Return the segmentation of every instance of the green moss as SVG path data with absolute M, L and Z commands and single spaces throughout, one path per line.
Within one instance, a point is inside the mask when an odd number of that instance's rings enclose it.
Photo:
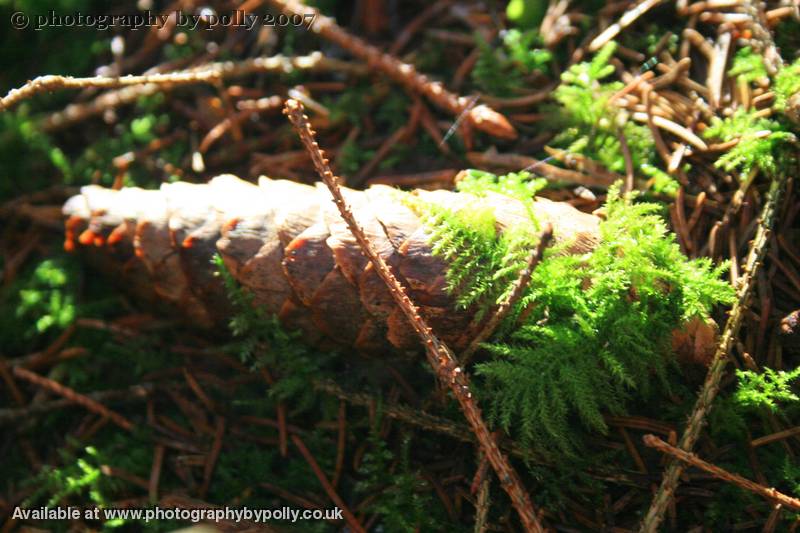
M 538 27 L 544 17 L 547 7 L 545 0 L 510 0 L 506 8 L 506 15 L 509 20 L 521 27 L 530 28 Z
M 241 288 L 225 266 L 223 261 L 219 255 L 215 255 L 214 260 L 218 274 L 224 282 L 229 298 L 235 309 L 235 314 L 228 325 L 236 340 L 228 348 L 239 355 L 242 360 L 254 368 L 267 367 L 280 379 L 269 390 L 270 397 L 280 400 L 290 400 L 294 412 L 302 412 L 312 405 L 317 395 L 314 389 L 308 385 L 323 374 L 323 368 L 331 359 L 332 354 L 318 353 L 301 341 L 302 333 L 284 330 L 276 316 L 266 314 L 262 308 L 253 305 L 253 295 Z
M 491 358 L 476 367 L 494 420 L 537 450 L 571 453 L 578 449 L 580 432 L 573 425 L 579 419 L 588 430 L 605 432 L 604 413 L 623 413 L 629 401 L 668 388 L 672 331 L 691 318 L 707 319 L 714 305 L 733 301 L 733 289 L 720 278 L 726 265 L 714 267 L 708 259 L 689 260 L 684 256 L 660 215 L 660 205 L 634 202 L 634 197 L 621 197 L 616 187 L 609 191 L 606 220 L 600 223 L 600 242 L 593 252 L 584 256 L 560 255 L 551 250 L 535 270 L 526 292 L 493 341 L 484 345 Z M 431 233 L 434 253 L 449 260 L 448 282 L 460 305 L 478 304 L 486 311 L 507 294 L 536 238 L 536 222 L 507 234 L 496 234 L 492 209 L 481 207 L 476 195 L 475 207 L 455 212 L 436 206 L 415 203 Z M 483 175 L 471 187 L 484 180 L 492 191 L 501 190 L 502 177 L 494 184 Z M 508 188 L 514 197 L 521 189 L 518 176 L 510 178 Z
M 648 186 L 649 191 L 658 195 L 671 197 L 675 197 L 680 186 L 678 182 L 668 174 L 657 167 L 650 164 L 643 164 L 640 169 L 642 173 L 649 177 Z
M 58 466 L 47 465 L 22 484 L 31 487 L 32 492 L 21 505 L 26 508 L 34 508 L 45 505 L 50 507 L 61 506 L 112 508 L 115 500 L 123 496 L 132 488 L 130 482 L 103 473 L 102 466 L 109 465 L 146 479 L 151 469 L 152 453 L 152 444 L 144 434 L 126 434 L 103 430 L 95 439 L 95 444 L 87 446 L 68 436 L 66 446 L 59 449 L 59 461 L 54 461 Z M 131 520 L 115 519 L 101 524 L 101 531 L 112 531 L 122 526 L 133 525 Z M 166 530 L 178 524 L 164 522 L 147 524 L 147 531 Z M 68 531 L 68 523 L 61 521 L 44 522 L 54 531 Z
M 620 137 L 624 136 L 630 152 L 633 168 L 637 169 L 646 163 L 653 163 L 655 158 L 654 145 L 649 129 L 630 120 L 626 112 L 611 102 L 612 96 L 625 86 L 619 81 L 604 83 L 602 81 L 614 72 L 614 67 L 609 62 L 616 48 L 616 44 L 612 42 L 599 51 L 591 61 L 574 65 L 561 76 L 561 85 L 554 91 L 554 98 L 561 105 L 553 111 L 553 118 L 563 130 L 553 141 L 556 145 L 565 146 L 569 152 L 580 153 L 602 164 L 608 169 L 623 174 L 627 168 Z
M 0 69 L 3 73 L 0 83 L 0 93 L 4 95 L 13 87 L 17 87 L 29 79 L 46 74 L 56 74 L 80 76 L 90 75 L 91 67 L 99 61 L 98 56 L 110 57 L 109 42 L 114 30 L 100 30 L 94 27 L 76 25 L 48 24 L 51 11 L 62 16 L 79 12 L 91 13 L 103 4 L 90 0 L 57 0 L 53 1 L 31 0 L 3 0 L 0 4 L 0 18 L 8 22 L 13 12 L 21 12 L 28 16 L 30 23 L 26 29 L 16 29 L 9 23 L 0 34 L 0 46 L 4 53 L 0 55 Z M 38 95 L 37 100 L 64 100 L 63 96 Z
M 139 102 L 136 111 L 138 116 L 118 124 L 113 135 L 102 135 L 96 140 L 76 150 L 59 146 L 53 136 L 41 130 L 38 116 L 33 116 L 27 103 L 23 103 L 18 109 L 0 114 L 0 158 L 7 167 L 8 177 L 0 182 L 0 200 L 14 195 L 45 188 L 53 183 L 55 177 L 60 177 L 60 182 L 77 185 L 96 183 L 109 186 L 113 183 L 115 175 L 114 159 L 123 154 L 139 150 L 156 138 L 167 133 L 170 126 L 169 114 L 157 111 L 164 99 L 152 97 Z M 137 185 L 156 186 L 162 181 L 151 170 L 135 162 L 128 170 L 126 182 Z M 188 149 L 186 142 L 180 141 L 170 145 L 157 156 L 179 166 Z
M 433 253 L 446 259 L 450 265 L 447 275 L 448 289 L 457 295 L 457 305 L 464 309 L 474 307 L 479 317 L 510 293 L 512 283 L 524 266 L 529 250 L 536 245 L 538 224 L 533 217 L 532 203 L 533 194 L 544 185 L 542 180 L 530 180 L 527 173 L 511 174 L 501 180 L 489 173 L 472 170 L 458 185 L 459 190 L 475 198 L 468 207 L 457 211 L 408 195 L 403 197 L 406 204 L 416 211 L 430 230 Z M 493 209 L 480 200 L 489 191 L 512 196 L 528 206 L 530 225 L 522 225 L 499 234 Z
M 733 77 L 735 76 L 748 82 L 753 82 L 766 79 L 768 75 L 762 56 L 758 53 L 754 52 L 751 47 L 747 46 L 737 51 L 734 57 L 733 65 L 728 74 Z
M 50 340 L 72 322 L 76 315 L 77 265 L 73 259 L 55 257 L 42 261 L 32 268 L 22 272 L 11 285 L 0 291 L 0 343 L 7 355 L 22 353 Z
M 545 178 L 532 178 L 531 174 L 525 171 L 498 176 L 489 172 L 472 169 L 468 169 L 465 176 L 456 184 L 458 191 L 468 193 L 480 197 L 485 196 L 487 192 L 494 192 L 509 196 L 521 202 L 528 208 L 532 207 L 533 197 L 548 184 Z M 532 211 L 528 212 L 532 215 Z
M 776 174 L 778 166 L 778 161 L 787 142 L 793 142 L 797 139 L 794 134 L 783 130 L 781 126 L 777 121 L 759 117 L 757 111 L 738 108 L 732 116 L 721 119 L 717 117 L 712 118 L 711 124 L 704 132 L 705 138 L 718 139 L 724 142 L 738 140 L 736 145 L 719 157 L 715 165 L 729 171 L 737 169 L 746 174 L 757 168 L 769 174 Z
M 746 408 L 766 409 L 773 412 L 779 412 L 781 404 L 799 402 L 800 398 L 791 390 L 791 383 L 800 377 L 800 366 L 788 372 L 775 370 L 767 367 L 760 373 L 749 371 L 736 370 L 739 385 L 734 397 L 737 403 Z
M 542 47 L 542 41 L 537 31 L 533 30 L 522 31 L 515 29 L 502 32 L 500 45 L 495 47 L 490 44 L 479 34 L 474 35 L 480 52 L 478 59 L 472 71 L 473 82 L 481 89 L 490 94 L 502 96 L 507 96 L 524 87 L 525 77 L 537 71 L 542 72 L 546 69 L 552 57 L 551 52 Z
M 774 106 L 777 111 L 785 111 L 790 98 L 800 91 L 800 58 L 791 64 L 786 66 L 779 71 L 775 77 L 772 87 L 775 94 L 775 101 Z
M 419 472 L 412 469 L 410 459 L 411 439 L 405 438 L 401 444 L 399 458 L 390 448 L 385 440 L 381 438 L 378 429 L 381 425 L 376 422 L 370 432 L 368 440 L 369 450 L 365 453 L 358 472 L 362 479 L 355 486 L 356 493 L 364 497 L 371 495 L 375 495 L 367 509 L 378 516 L 380 525 L 378 529 L 394 532 L 439 531 L 452 530 L 456 526 L 446 524 L 446 518 L 440 507 L 434 504 L 432 496 L 432 489 Z
M 355 139 L 348 139 L 341 147 L 337 155 L 336 161 L 339 172 L 346 176 L 352 176 L 357 173 L 359 169 L 375 155 L 375 150 L 366 150 L 359 146 Z
M 6 176 L 0 182 L 0 202 L 16 195 L 44 188 L 52 182 L 47 178 L 58 171 L 64 173 L 68 171 L 63 152 L 58 148 L 52 138 L 38 128 L 36 117 L 32 116 L 30 104 L 24 102 L 17 109 L 0 113 L 0 156 Z

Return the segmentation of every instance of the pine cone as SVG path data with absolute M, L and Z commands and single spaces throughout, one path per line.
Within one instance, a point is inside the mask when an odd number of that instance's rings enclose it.
M 163 185 L 158 191 L 135 188 L 112 190 L 89 185 L 65 204 L 67 250 L 74 250 L 76 242 L 84 246 L 102 268 L 125 280 L 125 284 L 140 297 L 164 300 L 185 314 L 191 322 L 205 328 L 226 324 L 233 312 L 211 260 L 218 252 L 234 277 L 268 313 L 276 313 L 286 327 L 301 330 L 310 342 L 332 341 L 367 354 L 418 348 L 419 341 L 351 235 L 325 189 L 289 181 L 261 178 L 257 186 L 231 175 L 221 175 L 204 184 L 176 183 Z M 471 311 L 455 309 L 454 298 L 446 291 L 446 262 L 430 253 L 429 236 L 417 215 L 402 202 L 396 189 L 378 185 L 363 191 L 343 189 L 354 215 L 439 335 L 456 350 L 465 346 L 474 334 Z M 567 253 L 589 252 L 598 240 L 598 219 L 566 204 L 539 198 L 534 205 L 536 218 L 553 224 L 555 241 L 568 242 Z M 485 201 L 494 208 L 499 231 L 515 226 L 528 216 L 521 203 L 504 195 L 490 194 Z M 454 209 L 464 208 L 470 201 L 464 193 L 417 190 L 413 194 Z

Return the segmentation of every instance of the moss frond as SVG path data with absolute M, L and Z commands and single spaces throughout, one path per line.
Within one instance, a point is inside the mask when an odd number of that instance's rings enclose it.
M 487 42 L 480 34 L 475 34 L 476 44 L 479 50 L 479 56 L 472 72 L 472 80 L 481 90 L 494 95 L 509 95 L 524 85 L 524 78 L 537 71 L 544 71 L 552 57 L 550 51 L 542 47 L 541 38 L 536 30 L 521 31 L 512 29 L 502 32 L 501 37 L 501 43 L 496 47 Z
M 494 192 L 512 197 L 524 203 L 532 202 L 534 196 L 547 185 L 547 180 L 543 178 L 532 178 L 529 172 L 524 171 L 498 176 L 489 172 L 469 168 L 457 185 L 457 190 L 479 196 L 483 196 L 488 192 Z
M 299 340 L 302 334 L 284 329 L 275 315 L 269 315 L 261 308 L 253 304 L 253 294 L 241 288 L 238 283 L 227 269 L 222 258 L 217 254 L 213 259 L 218 275 L 222 280 L 229 299 L 233 305 L 235 313 L 228 326 L 237 340 L 229 348 L 238 354 L 243 362 L 250 364 L 254 368 L 267 367 L 281 378 L 269 389 L 270 395 L 279 400 L 291 399 L 296 412 L 302 411 L 311 406 L 316 396 L 313 388 L 308 385 L 321 374 L 323 368 L 333 354 L 318 353 Z
M 775 95 L 775 101 L 774 106 L 777 111 L 785 111 L 791 98 L 800 91 L 800 58 L 790 65 L 784 67 L 776 74 L 772 88 Z
M 399 454 L 394 454 L 381 437 L 377 427 L 372 427 L 367 441 L 369 448 L 365 454 L 359 472 L 364 478 L 355 485 L 356 492 L 365 495 L 372 495 L 368 510 L 378 516 L 381 524 L 386 531 L 412 533 L 418 531 L 431 531 L 453 529 L 454 525 L 446 523 L 446 518 L 435 511 L 439 509 L 433 505 L 430 488 L 419 471 L 413 470 L 409 457 L 411 442 L 410 438 L 403 439 Z
M 705 130 L 704 135 L 708 138 L 714 138 L 725 142 L 738 140 L 737 144 L 718 159 L 715 165 L 729 171 L 737 169 L 746 174 L 756 168 L 773 175 L 777 170 L 781 150 L 785 143 L 796 141 L 795 135 L 782 129 L 780 124 L 776 121 L 760 117 L 755 110 L 747 110 L 739 107 L 732 116 L 721 119 L 714 117 L 709 127 Z
M 612 103 L 610 98 L 623 87 L 623 83 L 617 81 L 606 83 L 601 82 L 615 71 L 609 61 L 617 47 L 613 41 L 601 49 L 590 62 L 577 63 L 561 75 L 561 85 L 554 91 L 554 98 L 560 104 L 553 117 L 562 124 L 563 132 L 553 140 L 556 145 L 566 146 L 568 151 L 582 154 L 601 163 L 611 171 L 624 173 L 626 168 L 620 137 L 624 136 L 629 148 L 635 169 L 654 159 L 654 145 L 651 134 L 647 128 L 628 119 L 626 112 Z
M 671 197 L 675 197 L 680 186 L 678 182 L 667 173 L 655 166 L 650 164 L 643 164 L 640 168 L 643 174 L 650 178 L 647 184 L 648 190 L 660 195 Z
M 799 402 L 800 398 L 792 391 L 791 383 L 800 377 L 800 366 L 788 372 L 784 371 L 776 371 L 771 368 L 765 367 L 763 373 L 737 370 L 736 374 L 739 381 L 739 387 L 734 396 L 735 401 L 740 405 L 750 408 L 765 408 L 773 412 L 778 412 L 780 403 Z
M 508 20 L 522 27 L 534 28 L 539 26 L 545 14 L 547 8 L 545 0 L 510 0 L 506 8 L 506 16 Z
M 733 66 L 729 71 L 729 75 L 749 82 L 753 82 L 766 79 L 768 75 L 762 56 L 760 54 L 753 51 L 752 47 L 748 46 L 738 50 L 733 59 Z
M 458 211 L 414 197 L 408 197 L 407 204 L 420 214 L 431 234 L 432 252 L 450 262 L 447 274 L 448 289 L 457 295 L 457 306 L 465 309 L 474 306 L 479 317 L 503 298 L 511 288 L 511 284 L 524 264 L 527 249 L 534 244 L 535 233 L 512 231 L 498 235 L 493 209 L 481 205 L 477 197 L 470 205 Z

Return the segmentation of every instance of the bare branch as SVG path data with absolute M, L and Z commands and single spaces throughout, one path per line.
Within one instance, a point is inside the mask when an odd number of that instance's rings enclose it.
M 702 460 L 695 455 L 670 445 L 654 435 L 649 434 L 642 437 L 645 445 L 672 456 L 680 461 L 700 469 L 719 479 L 735 485 L 743 489 L 754 493 L 767 499 L 795 510 L 800 510 L 800 500 L 782 493 L 773 488 L 769 488 L 738 475 L 727 471 L 715 465 Z
M 203 83 L 215 83 L 222 79 L 234 78 L 265 72 L 287 73 L 297 70 L 326 71 L 362 75 L 368 72 L 366 65 L 330 58 L 319 52 L 314 52 L 308 55 L 291 57 L 280 55 L 253 58 L 240 61 L 228 61 L 203 64 L 186 70 L 137 76 L 76 78 L 60 76 L 45 76 L 39 77 L 20 88 L 12 90 L 0 100 L 0 111 L 6 110 L 23 100 L 42 92 L 61 89 L 114 88 L 118 90 L 106 92 L 89 102 L 70 104 L 64 110 L 53 114 L 42 122 L 42 128 L 46 131 L 56 130 L 100 114 L 109 109 L 134 102 L 140 97 L 170 90 L 178 86 Z
M 76 78 L 69 76 L 49 75 L 37 77 L 20 88 L 13 89 L 4 97 L 0 99 L 0 111 L 8 109 L 23 100 L 43 92 L 62 89 L 109 88 L 114 88 L 138 85 L 155 84 L 160 85 L 165 84 L 178 85 L 185 84 L 208 83 L 220 79 L 221 71 L 215 69 L 136 76 L 110 77 L 99 76 L 82 78 Z
M 544 531 L 534 511 L 533 505 L 516 472 L 499 448 L 497 442 L 485 423 L 475 400 L 470 390 L 468 377 L 457 364 L 455 357 L 449 348 L 435 335 L 387 264 L 377 252 L 354 217 L 342 194 L 339 185 L 314 137 L 314 133 L 300 103 L 290 98 L 286 103 L 284 111 L 296 129 L 318 172 L 330 191 L 343 219 L 380 277 L 388 287 L 395 301 L 423 342 L 428 360 L 438 377 L 449 386 L 479 442 L 482 450 L 493 467 L 504 489 L 508 493 L 526 531 L 540 532 Z
M 485 105 L 470 107 L 471 98 L 456 95 L 445 89 L 442 83 L 431 80 L 416 70 L 413 65 L 401 61 L 393 56 L 386 54 L 363 40 L 349 33 L 341 27 L 331 18 L 322 15 L 316 10 L 296 0 L 270 0 L 270 3 L 288 15 L 301 15 L 315 13 L 310 29 L 336 44 L 413 91 L 424 95 L 438 106 L 456 116 L 466 113 L 467 120 L 476 128 L 499 138 L 513 139 L 517 137 L 517 132 L 503 115 Z
M 356 533 L 366 533 L 366 531 L 356 517 L 352 513 L 344 501 L 338 494 L 317 462 L 314 457 L 300 437 L 296 434 L 292 434 L 291 439 L 311 468 L 319 480 L 325 491 L 334 503 L 341 509 L 347 523 Z
M 39 375 L 23 368 L 17 366 L 13 368 L 13 375 L 59 395 L 74 403 L 82 406 L 90 411 L 108 419 L 127 431 L 132 431 L 134 428 L 134 424 L 126 418 L 119 414 L 109 409 L 97 401 L 57 382 Z

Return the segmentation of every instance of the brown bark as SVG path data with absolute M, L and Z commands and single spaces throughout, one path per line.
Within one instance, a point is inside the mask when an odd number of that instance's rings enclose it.
M 231 311 L 219 279 L 215 275 L 211 257 L 218 251 L 235 278 L 254 295 L 257 304 L 278 315 L 287 327 L 300 329 L 310 341 L 328 340 L 369 354 L 391 350 L 416 350 L 419 340 L 333 205 L 326 190 L 293 182 L 260 178 L 258 186 L 226 174 L 206 184 L 173 183 L 151 191 L 131 187 L 117 191 L 87 185 L 63 207 L 67 220 L 66 248 L 82 245 L 101 260 L 104 269 L 118 272 L 135 293 L 164 300 L 185 313 L 191 321 L 203 327 L 226 323 Z M 432 255 L 427 233 L 418 216 L 403 203 L 394 189 L 378 185 L 364 191 L 342 190 L 356 218 L 383 259 L 393 267 L 423 315 L 446 342 L 457 350 L 466 346 L 474 332 L 469 330 L 473 314 L 455 309 L 453 299 L 446 291 L 446 263 Z M 536 217 L 553 225 L 555 241 L 570 241 L 570 252 L 589 251 L 596 243 L 598 219 L 564 204 L 542 199 L 535 201 Z M 494 207 L 499 230 L 518 225 L 526 214 L 521 203 L 502 195 L 490 195 L 485 202 Z M 457 209 L 464 208 L 470 199 L 462 193 L 431 191 L 414 191 L 425 199 Z

